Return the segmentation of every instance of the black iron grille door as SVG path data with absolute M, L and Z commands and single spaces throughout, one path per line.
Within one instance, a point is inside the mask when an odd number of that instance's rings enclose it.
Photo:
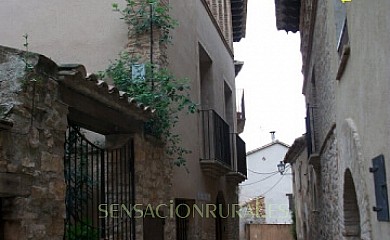
M 135 227 L 131 209 L 134 202 L 134 179 L 133 142 L 131 141 L 119 148 L 115 149 L 104 149 L 92 143 L 80 132 L 80 128 L 76 126 L 69 126 L 66 137 L 64 163 L 66 187 L 66 210 L 65 233 L 64 239 L 68 240 L 121 239 L 135 239 Z

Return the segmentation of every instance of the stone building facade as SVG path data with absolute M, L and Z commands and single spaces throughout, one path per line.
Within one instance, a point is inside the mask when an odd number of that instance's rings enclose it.
M 308 199 L 302 198 L 297 191 L 296 200 L 303 204 L 313 198 L 320 199 L 318 206 L 308 210 L 318 214 L 313 225 L 306 222 L 307 230 L 299 229 L 301 239 L 387 239 L 390 233 L 388 202 L 386 187 L 389 181 L 384 172 L 389 172 L 390 167 L 386 160 L 389 156 L 388 137 L 389 108 L 386 103 L 389 99 L 389 47 L 385 42 L 389 40 L 388 29 L 389 16 L 385 12 L 390 9 L 390 4 L 386 1 L 367 2 L 355 1 L 305 1 L 281 0 L 276 2 L 277 22 L 278 29 L 288 31 L 299 30 L 301 37 L 301 50 L 303 63 L 302 72 L 304 77 L 303 92 L 306 98 L 307 110 L 306 127 L 307 125 L 306 144 L 308 155 L 306 161 L 315 171 L 315 177 L 312 181 L 317 184 L 310 184 L 317 187 L 317 196 L 309 190 Z M 377 182 L 380 173 L 382 178 L 380 187 Z M 384 164 L 378 165 L 378 159 L 382 159 Z M 306 223 L 302 215 L 298 221 Z
M 233 43 L 245 36 L 247 0 L 192 0 L 188 1 L 176 0 L 164 1 L 170 5 L 169 15 L 178 21 L 178 26 L 171 31 L 173 44 L 163 45 L 154 40 L 154 62 L 166 66 L 177 78 L 189 78 L 191 90 L 190 96 L 193 101 L 199 104 L 199 111 L 194 114 L 183 113 L 174 131 L 181 135 L 183 147 L 192 151 L 186 158 L 186 167 L 172 169 L 172 186 L 166 181 L 156 181 L 153 187 L 166 189 L 160 193 L 170 194 L 169 200 L 175 203 L 198 204 L 221 204 L 226 208 L 238 203 L 237 187 L 239 182 L 244 180 L 246 176 L 245 144 L 238 135 L 243 129 L 237 128 L 237 121 L 245 122 L 244 114 L 237 114 L 235 80 L 236 76 Z M 91 73 L 106 69 L 110 61 L 116 58 L 119 52 L 125 50 L 138 53 L 149 61 L 150 41 L 149 34 L 135 39 L 128 34 L 129 27 L 117 12 L 112 12 L 112 0 L 94 1 L 90 0 L 69 2 L 47 0 L 43 1 L 32 1 L 27 4 L 17 1 L 3 1 L 0 10 L 0 31 L 2 35 L 1 44 L 21 49 L 23 43 L 22 34 L 29 33 L 29 50 L 44 54 L 58 63 L 81 62 Z M 166 239 L 175 238 L 179 240 L 182 233 L 189 239 L 238 239 L 238 218 L 217 219 L 213 218 L 197 217 L 179 221 L 175 218 L 171 221 L 177 226 L 186 226 L 177 231 L 165 224 Z M 162 157 L 158 154 L 151 154 L 154 160 L 153 171 L 158 171 L 161 167 L 157 159 Z M 146 191 L 135 196 L 139 202 L 144 194 L 150 194 L 151 198 L 155 197 L 154 191 Z M 141 173 L 145 166 L 134 169 L 139 176 L 150 177 L 147 173 Z M 137 221 L 137 232 L 144 234 L 146 230 L 141 223 Z M 206 119 L 219 124 L 207 126 Z M 122 8 L 127 2 L 122 0 L 117 2 Z M 142 177 L 136 177 L 136 181 L 142 181 Z M 217 141 L 222 137 L 226 141 Z M 207 142 L 211 139 L 215 142 Z
M 100 177 L 108 185 L 105 189 L 108 194 L 116 193 L 116 198 L 108 197 L 102 200 L 95 195 L 87 199 L 93 204 L 129 204 L 123 200 L 129 192 L 123 190 L 130 185 L 132 181 L 135 187 L 131 187 L 135 200 L 129 199 L 145 206 L 149 204 L 154 208 L 162 203 L 170 203 L 172 183 L 172 167 L 166 159 L 163 145 L 151 137 L 144 135 L 141 124 L 154 113 L 151 109 L 134 102 L 126 94 L 119 92 L 116 88 L 96 79 L 93 75 L 87 77 L 85 68 L 80 65 L 57 66 L 54 62 L 44 56 L 4 47 L 0 47 L 0 79 L 2 91 L 0 100 L 1 112 L 1 143 L 0 176 L 1 223 L 0 232 L 1 239 L 63 239 L 65 234 L 69 234 L 69 229 L 65 227 L 64 220 L 68 220 L 69 209 L 77 198 L 69 198 L 73 183 L 68 181 L 66 172 L 68 168 L 66 157 L 68 148 L 64 147 L 70 124 L 75 123 L 85 128 L 104 135 L 105 149 L 111 149 L 131 140 L 133 144 L 132 163 L 131 168 L 136 171 L 127 173 L 135 176 L 132 180 L 120 181 L 127 176 L 120 175 L 119 167 L 129 166 L 124 157 L 110 158 L 115 163 L 110 165 L 109 159 L 106 163 L 105 178 Z M 145 233 L 142 227 L 144 218 L 137 218 L 134 223 L 135 235 L 108 231 L 105 236 L 120 239 L 129 239 L 133 235 L 140 240 Z M 101 223 L 99 216 L 105 216 L 96 205 L 90 209 L 82 208 L 83 215 L 90 218 L 94 227 Z M 165 239 L 175 239 L 175 221 L 167 218 L 163 232 Z M 93 168 L 85 168 L 83 176 L 99 177 L 94 171 L 100 167 L 95 165 Z M 108 214 L 106 221 L 106 227 L 117 218 Z M 98 162 L 99 157 L 88 157 L 89 165 Z M 126 228 L 131 231 L 129 217 L 121 215 L 129 224 Z M 87 106 L 84 102 L 91 102 L 95 107 Z M 98 236 L 92 237 L 92 229 L 88 238 L 97 239 Z M 161 208 L 165 216 L 169 210 Z M 125 122 L 117 122 L 118 117 Z M 89 140 L 81 139 L 84 143 Z M 116 155 L 123 154 L 116 151 Z M 81 157 L 75 161 L 82 161 Z M 104 230 L 100 229 L 99 235 Z M 93 155 L 93 151 L 88 152 Z

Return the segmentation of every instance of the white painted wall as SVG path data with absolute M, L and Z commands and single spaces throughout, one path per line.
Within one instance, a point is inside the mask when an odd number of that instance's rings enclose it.
M 266 219 L 266 223 L 273 224 L 280 224 L 291 223 L 291 218 L 289 210 L 287 193 L 292 193 L 292 181 L 291 168 L 287 167 L 285 174 L 281 175 L 277 170 L 277 164 L 283 160 L 288 148 L 277 142 L 247 156 L 248 179 L 240 184 L 240 189 L 239 202 L 243 203 L 252 198 L 260 196 L 265 196 Z M 271 174 L 258 174 L 260 173 L 273 173 Z

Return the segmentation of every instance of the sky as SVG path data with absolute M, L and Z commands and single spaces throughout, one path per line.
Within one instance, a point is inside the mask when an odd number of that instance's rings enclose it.
M 244 65 L 236 80 L 236 89 L 244 88 L 245 94 L 246 122 L 244 132 L 240 135 L 246 143 L 247 151 L 260 147 L 271 142 L 271 136 L 270 131 L 276 131 L 276 139 L 290 145 L 305 132 L 305 105 L 302 91 L 303 77 L 301 73 L 302 62 L 300 51 L 300 42 L 299 31 L 295 34 L 282 31 L 277 31 L 276 26 L 274 0 L 248 0 L 248 7 L 246 33 L 246 37 L 239 42 L 234 44 L 235 60 L 244 61 Z

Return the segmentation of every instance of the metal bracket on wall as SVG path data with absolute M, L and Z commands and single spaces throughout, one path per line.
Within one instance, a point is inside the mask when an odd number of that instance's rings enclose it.
M 369 171 L 374 174 L 375 198 L 376 196 L 376 206 L 373 207 L 373 212 L 374 210 L 377 214 L 377 220 L 380 221 L 390 221 L 389 211 L 388 198 L 387 186 L 386 177 L 385 160 L 383 155 L 379 155 L 373 159 L 372 160 L 373 167 L 369 168 Z

